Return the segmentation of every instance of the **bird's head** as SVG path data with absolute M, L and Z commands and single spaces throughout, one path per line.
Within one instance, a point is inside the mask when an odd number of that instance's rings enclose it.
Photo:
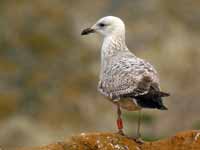
M 104 17 L 100 19 L 92 26 L 83 30 L 81 33 L 81 35 L 86 35 L 92 33 L 98 33 L 104 36 L 104 37 L 109 36 L 113 34 L 124 34 L 125 32 L 125 26 L 123 22 L 120 18 L 112 16 L 108 16 Z

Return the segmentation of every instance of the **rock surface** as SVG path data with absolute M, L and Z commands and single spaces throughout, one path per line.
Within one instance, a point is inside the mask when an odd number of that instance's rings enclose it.
M 169 138 L 152 142 L 145 142 L 141 144 L 136 143 L 133 139 L 116 134 L 110 133 L 83 133 L 77 136 L 74 136 L 67 140 L 62 142 L 57 142 L 57 143 L 39 147 L 31 148 L 20 148 L 16 150 L 200 150 L 200 131 L 194 130 L 191 131 L 187 131 L 176 134 L 176 135 Z

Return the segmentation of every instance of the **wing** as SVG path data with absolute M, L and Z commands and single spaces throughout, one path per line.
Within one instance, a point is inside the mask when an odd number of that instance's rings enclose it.
M 155 70 L 152 65 L 145 61 L 132 55 L 126 55 L 124 56 L 123 56 L 112 58 L 112 60 L 107 66 L 103 72 L 103 74 L 98 87 L 99 91 L 104 95 L 112 99 L 120 99 L 121 96 L 130 94 L 134 96 L 142 95 L 148 93 L 150 87 L 152 83 L 157 83 L 158 85 L 158 79 L 157 74 Z

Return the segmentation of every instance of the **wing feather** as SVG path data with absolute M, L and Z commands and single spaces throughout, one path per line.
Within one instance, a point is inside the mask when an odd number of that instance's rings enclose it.
M 158 79 L 157 74 L 153 66 L 143 60 L 139 58 L 137 58 L 131 55 L 124 55 L 126 56 L 114 57 L 107 67 L 103 70 L 103 74 L 98 86 L 99 91 L 104 95 L 112 99 L 119 99 L 121 95 L 126 95 L 131 94 L 135 96 L 142 95 L 148 93 L 150 87 L 152 83 L 157 83 L 158 85 Z

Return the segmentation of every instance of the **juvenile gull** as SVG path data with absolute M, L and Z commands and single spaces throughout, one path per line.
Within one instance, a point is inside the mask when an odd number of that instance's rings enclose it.
M 162 101 L 162 97 L 169 96 L 169 94 L 164 92 L 160 91 L 159 82 L 158 76 L 156 71 L 152 65 L 146 61 L 137 57 L 132 53 L 128 49 L 125 42 L 125 26 L 123 22 L 120 18 L 112 16 L 107 16 L 97 21 L 93 26 L 82 31 L 81 35 L 85 35 L 91 33 L 99 33 L 104 36 L 103 44 L 101 50 L 101 63 L 100 80 L 98 86 L 98 90 L 112 102 L 117 106 L 118 119 L 117 120 L 118 132 L 123 135 L 123 123 L 121 117 L 121 108 L 131 111 L 139 110 L 139 115 L 137 133 L 138 140 L 141 136 L 140 132 L 141 108 L 147 108 L 164 110 L 168 109 L 164 105 Z

